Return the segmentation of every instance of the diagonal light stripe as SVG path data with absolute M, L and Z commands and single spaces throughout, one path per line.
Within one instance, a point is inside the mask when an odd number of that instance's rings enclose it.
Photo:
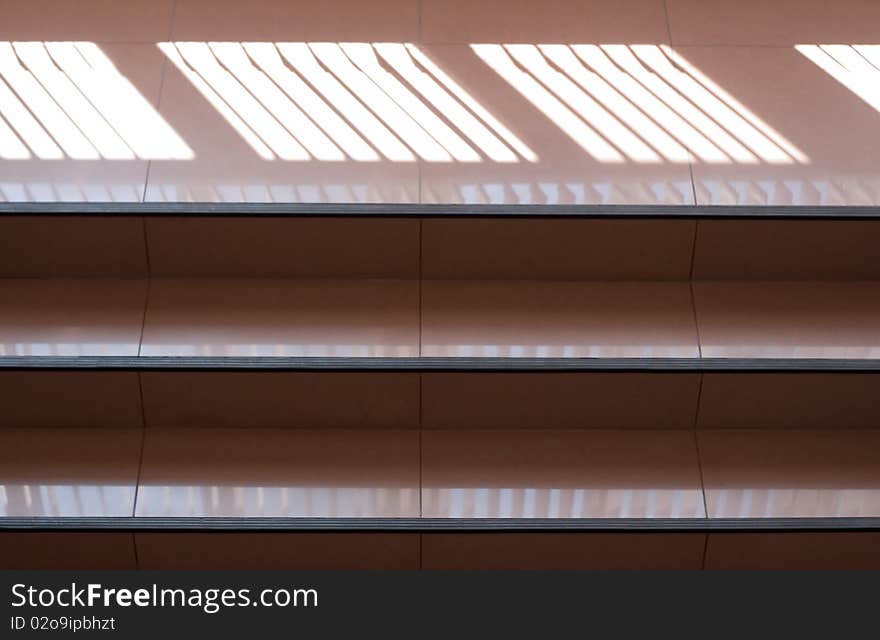
M 222 68 L 212 53 L 207 43 L 194 42 L 178 43 L 177 48 L 183 58 L 229 105 L 276 154 L 283 160 L 308 160 L 309 153 L 303 148 L 229 72 Z
M 74 159 L 92 160 L 100 158 L 99 153 L 41 85 L 19 62 L 11 43 L 7 42 L 0 42 L 0 73 L 28 106 L 35 116 L 54 138 L 68 156 Z
M 247 53 L 266 74 L 319 126 L 355 161 L 378 161 L 379 156 L 320 96 L 291 69 L 285 65 L 275 45 L 271 43 L 244 43 L 243 47 Z
M 427 70 L 453 95 L 490 127 L 508 144 L 518 153 L 529 162 L 538 162 L 538 156 L 525 144 L 437 65 L 414 45 L 406 43 L 407 50 L 420 65 Z
M 626 160 L 620 153 L 531 76 L 519 69 L 501 45 L 493 44 L 474 44 L 470 47 L 488 66 L 494 70 L 515 89 L 562 129 L 567 135 L 596 160 L 609 163 L 621 163 Z
M 732 134 L 741 143 L 749 148 L 763 161 L 774 164 L 789 164 L 793 161 L 787 152 L 746 119 L 740 112 L 739 108 L 714 94 L 688 74 L 676 68 L 662 50 L 655 46 L 633 46 L 633 51 L 662 77 L 710 117 Z
M 379 55 L 389 64 L 432 105 L 478 146 L 492 160 L 498 162 L 517 162 L 517 156 L 507 147 L 484 125 L 430 76 L 418 68 L 406 46 L 400 43 L 379 43 L 374 46 Z
M 481 158 L 465 141 L 406 87 L 391 74 L 384 70 L 371 45 L 364 43 L 346 43 L 341 46 L 345 53 L 362 71 L 409 115 L 435 140 L 451 154 L 454 159 L 461 162 L 479 162 Z
M 186 63 L 174 43 L 158 43 L 158 47 L 183 75 L 189 80 L 192 85 L 239 134 L 246 143 L 264 160 L 275 160 L 275 155 L 238 115 L 210 86 L 207 82 Z
M 660 163 L 662 158 L 618 120 L 579 87 L 568 77 L 552 68 L 540 50 L 534 45 L 519 44 L 504 46 L 517 62 L 564 101 L 587 122 L 593 126 L 633 161 L 645 163 Z M 687 153 L 682 149 L 680 161 L 688 162 Z M 616 112 L 619 116 L 625 109 L 625 103 Z
M 349 90 L 330 73 L 323 69 L 306 43 L 278 43 L 278 49 L 287 61 L 311 83 L 351 123 L 384 155 L 390 160 L 397 162 L 408 162 L 415 161 L 413 154 L 380 121 L 353 96 Z
M 597 45 L 572 45 L 573 51 L 605 80 L 623 94 L 628 100 L 637 105 L 667 131 L 673 134 L 687 146 L 701 160 L 711 163 L 725 163 L 731 160 L 709 140 L 696 131 L 682 116 L 658 99 L 614 64 Z
M 452 158 L 449 153 L 424 131 L 421 126 L 360 70 L 356 68 L 337 43 L 311 43 L 309 46 L 319 60 L 325 65 L 389 127 L 393 130 L 424 160 L 434 162 L 450 162 Z
M 43 43 L 37 42 L 13 43 L 15 51 L 21 60 L 52 96 L 60 107 L 66 111 L 70 118 L 97 149 L 103 158 L 110 160 L 123 160 L 134 159 L 135 154 L 64 72 L 56 65 Z
M 241 44 L 237 43 L 211 43 L 210 48 L 217 58 L 256 98 L 316 159 L 324 161 L 340 161 L 346 158 L 338 147 L 293 103 L 280 90 L 263 72 L 253 66 Z

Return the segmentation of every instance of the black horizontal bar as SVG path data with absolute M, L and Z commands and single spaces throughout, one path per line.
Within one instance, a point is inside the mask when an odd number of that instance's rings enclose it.
M 174 531 L 325 531 L 500 532 L 603 531 L 626 532 L 703 531 L 809 531 L 880 530 L 880 518 L 822 518 L 672 519 L 610 519 L 438 518 L 247 518 L 147 517 L 0 517 L 0 530 L 54 531 L 59 530 Z
M 722 205 L 634 205 L 452 204 L 360 203 L 179 203 L 101 202 L 79 203 L 2 202 L 0 206 L 0 215 L 81 216 L 176 216 L 199 217 L 206 216 L 249 217 L 324 217 L 445 218 L 468 217 L 505 218 L 648 218 L 821 219 L 880 219 L 880 206 L 764 206 Z
M 581 371 L 662 372 L 880 372 L 880 359 L 804 359 L 754 358 L 511 358 L 403 357 L 184 357 L 161 356 L 0 356 L 0 370 L 170 370 L 209 371 L 219 370 L 262 371 L 412 371 L 423 372 L 444 371 L 525 372 L 532 371 L 577 372 Z

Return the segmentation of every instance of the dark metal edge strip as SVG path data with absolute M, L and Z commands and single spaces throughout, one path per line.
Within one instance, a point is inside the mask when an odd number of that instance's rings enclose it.
M 236 370 L 261 371 L 414 371 L 422 372 L 441 371 L 465 372 L 470 371 L 500 372 L 536 371 L 576 372 L 580 371 L 661 372 L 717 371 L 724 372 L 880 372 L 880 359 L 790 359 L 768 358 L 531 358 L 379 357 L 326 358 L 320 357 L 187 357 L 143 356 L 2 356 L 0 360 L 0 370 L 189 370 L 193 371 Z
M 408 217 L 429 218 L 433 217 L 546 218 L 744 218 L 767 219 L 787 218 L 806 219 L 880 219 L 880 206 L 754 206 L 732 205 L 635 205 L 443 204 L 367 203 L 162 203 L 136 202 L 120 203 L 108 202 L 78 203 L 2 202 L 0 206 L 0 215 L 79 216 L 178 216 L 201 217 L 215 216 L 266 217 Z
M 701 531 L 808 531 L 880 530 L 880 518 L 777 518 L 755 519 L 463 519 L 441 518 L 255 518 L 93 517 L 0 517 L 0 530 L 13 531 L 109 530 L 124 531 L 358 531 L 467 532 L 566 532 L 589 531 L 634 532 Z

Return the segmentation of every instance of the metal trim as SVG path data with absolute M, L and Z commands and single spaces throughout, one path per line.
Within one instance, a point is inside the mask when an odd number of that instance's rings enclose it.
M 464 372 L 471 371 L 496 372 L 582 372 L 586 371 L 623 372 L 880 372 L 880 359 L 693 358 L 538 358 L 372 357 L 194 357 L 150 356 L 2 356 L 0 360 L 0 370 L 168 370 L 213 371 L 217 370 L 248 371 L 364 371 Z
M 327 531 L 448 532 L 579 532 L 594 531 L 617 532 L 657 532 L 690 531 L 700 532 L 749 531 L 880 531 L 880 518 L 772 518 L 750 519 L 506 519 L 400 518 L 208 518 L 186 517 L 9 517 L 0 519 L 0 530 L 57 531 L 81 530 L 158 531 Z
M 468 217 L 497 218 L 604 218 L 769 219 L 880 219 L 880 206 L 754 206 L 732 205 L 634 205 L 454 204 L 360 203 L 253 203 L 119 202 L 1 202 L 0 216 L 100 216 L 123 217 L 129 216 L 244 217 L 368 217 L 391 218 L 445 218 Z

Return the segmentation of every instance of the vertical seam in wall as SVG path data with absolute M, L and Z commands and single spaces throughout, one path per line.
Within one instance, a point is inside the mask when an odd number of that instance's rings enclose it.
M 672 40 L 670 19 L 667 0 L 663 0 L 663 8 L 666 28 L 668 40 L 670 47 L 672 44 Z
M 704 380 L 705 373 L 700 372 L 700 375 L 698 387 L 698 392 L 696 406 L 695 410 L 693 427 L 693 431 L 697 431 L 700 408 L 701 398 Z
M 168 31 L 168 39 L 171 40 L 173 33 L 174 24 L 176 17 L 176 9 L 178 4 L 178 0 L 174 0 L 172 7 Z
M 693 204 L 698 205 L 693 169 L 694 156 L 689 149 L 688 151 L 689 160 L 688 162 L 689 176 L 692 190 Z M 663 0 L 663 10 L 669 47 L 673 47 L 673 41 L 671 29 L 671 23 L 667 0 Z
M 143 462 L 147 421 L 146 420 L 142 378 L 143 372 L 137 372 L 142 424 L 141 428 L 142 432 L 141 437 L 140 454 L 138 462 L 138 468 L 135 487 L 135 495 L 133 504 L 132 517 L 135 516 L 138 497 L 139 495 L 141 471 Z M 148 275 L 146 283 L 146 288 L 141 328 L 138 346 L 138 357 L 141 353 L 145 329 L 146 317 L 149 303 L 151 288 L 151 278 L 149 274 L 149 258 L 148 261 Z M 144 220 L 144 231 L 145 249 L 149 255 L 146 243 L 146 233 L 145 218 L 141 218 Z
M 147 220 L 146 216 L 141 216 L 142 226 L 142 232 L 143 236 L 146 271 L 146 275 L 148 279 L 152 276 L 151 269 L 150 250 L 149 252 L 148 233 Z
M 158 95 L 155 107 L 157 112 L 160 112 L 167 66 L 167 57 L 163 55 L 160 76 Z M 167 40 L 171 41 L 173 34 L 173 28 L 176 15 L 177 0 L 175 0 L 172 5 L 170 18 L 168 26 Z M 152 160 L 148 160 L 143 191 L 141 201 L 145 203 L 152 165 Z
M 422 453 L 423 441 L 423 372 L 418 372 L 418 453 L 419 457 L 418 490 L 419 518 L 423 517 Z M 417 272 L 418 282 L 418 356 L 422 356 L 422 302 L 423 280 L 423 219 L 420 218 L 418 224 L 418 268 Z M 422 535 L 419 534 L 419 568 L 422 568 Z
M 698 433 L 695 429 L 692 433 L 697 459 L 698 470 L 700 478 L 701 493 L 704 507 L 705 517 L 707 521 L 711 520 L 706 497 L 706 489 L 700 450 L 698 437 Z
M 417 157 L 417 200 L 420 205 L 422 202 L 422 159 Z M 422 44 L 422 0 L 417 0 L 417 40 L 418 44 Z
M 688 151 L 689 159 L 688 163 L 689 175 L 692 190 L 693 204 L 695 207 L 698 203 L 696 190 L 695 185 L 695 181 L 693 169 L 693 164 L 694 158 L 692 154 Z
M 705 517 L 708 521 L 710 517 L 706 496 L 706 490 L 698 438 L 698 425 L 705 374 L 701 372 L 700 376 L 692 431 L 700 479 L 701 493 L 703 502 Z M 702 343 L 696 304 L 696 298 L 693 278 L 694 274 L 695 258 L 700 226 L 700 222 L 698 218 L 695 222 L 690 264 L 689 279 L 689 287 L 693 317 L 696 334 L 698 350 L 698 356 L 702 359 Z M 703 554 L 703 568 L 705 568 L 705 556 L 709 535 L 707 531 Z M 693 186 L 693 171 L 691 166 L 691 180 Z M 694 191 L 694 199 L 696 204 L 696 195 Z M 667 13 L 667 28 L 668 26 L 668 11 Z M 664 0 L 664 8 L 667 1 Z
M 705 374 L 701 373 L 699 382 L 697 399 L 692 432 L 694 443 L 700 481 L 701 493 L 704 509 L 705 518 L 709 520 L 709 513 L 706 495 L 706 491 L 700 451 L 698 439 L 698 424 L 703 386 Z
M 132 543 L 135 562 L 135 569 L 138 570 L 140 569 L 139 557 L 138 556 L 136 539 L 136 535 L 134 531 L 132 531 L 131 534 Z
M 422 309 L 423 287 L 423 219 L 419 217 L 418 228 L 418 267 L 417 271 L 418 287 L 418 356 L 422 357 Z
M 696 307 L 694 284 L 692 280 L 689 283 L 689 291 L 691 300 L 692 312 L 698 349 L 698 358 L 703 358 L 701 337 L 699 323 Z
M 137 355 L 141 355 L 145 331 L 146 321 L 151 291 L 152 279 L 152 271 L 148 238 L 148 228 L 146 216 L 142 216 L 142 230 L 144 241 L 144 247 L 147 273 L 146 276 L 146 287 L 143 312 L 142 317 L 142 322 L 139 339 Z M 142 400 L 142 412 L 143 410 L 143 398 Z M 144 421 L 144 428 L 147 423 Z
M 694 226 L 688 280 L 693 319 L 696 335 L 698 350 L 698 357 L 702 359 L 702 344 L 698 316 L 696 306 L 696 298 L 694 284 L 695 261 L 700 225 L 700 220 L 696 219 Z M 702 390 L 702 375 L 700 385 Z
M 144 184 L 141 196 L 141 202 L 146 202 L 146 195 L 149 183 L 152 160 L 147 160 L 147 168 L 146 170 Z M 165 63 L 163 62 L 163 68 Z
M 138 372 L 139 391 L 141 406 L 142 422 L 140 450 L 139 454 L 137 476 L 136 474 L 135 492 L 131 517 L 136 517 L 136 510 L 139 493 L 145 446 L 146 429 L 145 408 L 143 397 L 142 373 Z
M 418 44 L 422 44 L 422 0 L 417 0 L 417 31 L 416 35 Z M 418 203 L 422 204 L 422 159 L 417 157 L 417 178 L 418 182 L 417 187 L 417 193 Z
M 148 310 L 151 291 L 152 278 L 148 276 L 146 279 L 146 287 L 143 311 L 142 316 L 142 321 L 139 338 L 137 356 L 141 356 L 145 331 L 146 319 Z
M 419 518 L 423 517 L 423 404 L 423 373 L 419 371 L 418 376 L 419 383 L 418 388 L 418 403 L 418 453 L 419 457 L 418 490 Z M 423 264 L 423 218 L 420 217 L 418 227 L 418 338 L 418 352 L 420 358 L 422 354 L 422 320 Z M 423 570 L 423 544 L 424 534 L 419 532 L 419 571 Z M 421 160 L 419 160 L 419 199 L 421 202 Z M 421 16 L 421 0 L 419 0 L 419 16 Z
M 422 306 L 423 272 L 422 262 L 423 258 L 423 219 L 420 217 L 418 229 L 418 323 L 418 353 L 420 358 L 422 354 Z M 419 517 L 423 517 L 423 512 L 422 499 L 423 495 L 422 474 L 423 414 L 423 373 L 419 371 L 418 376 L 419 384 L 418 391 L 419 395 L 418 408 L 419 413 L 418 418 L 418 423 L 419 435 L 418 439 L 419 449 L 419 482 L 418 486 L 419 504 Z M 421 569 L 421 549 L 422 539 L 420 534 L 420 567 Z

